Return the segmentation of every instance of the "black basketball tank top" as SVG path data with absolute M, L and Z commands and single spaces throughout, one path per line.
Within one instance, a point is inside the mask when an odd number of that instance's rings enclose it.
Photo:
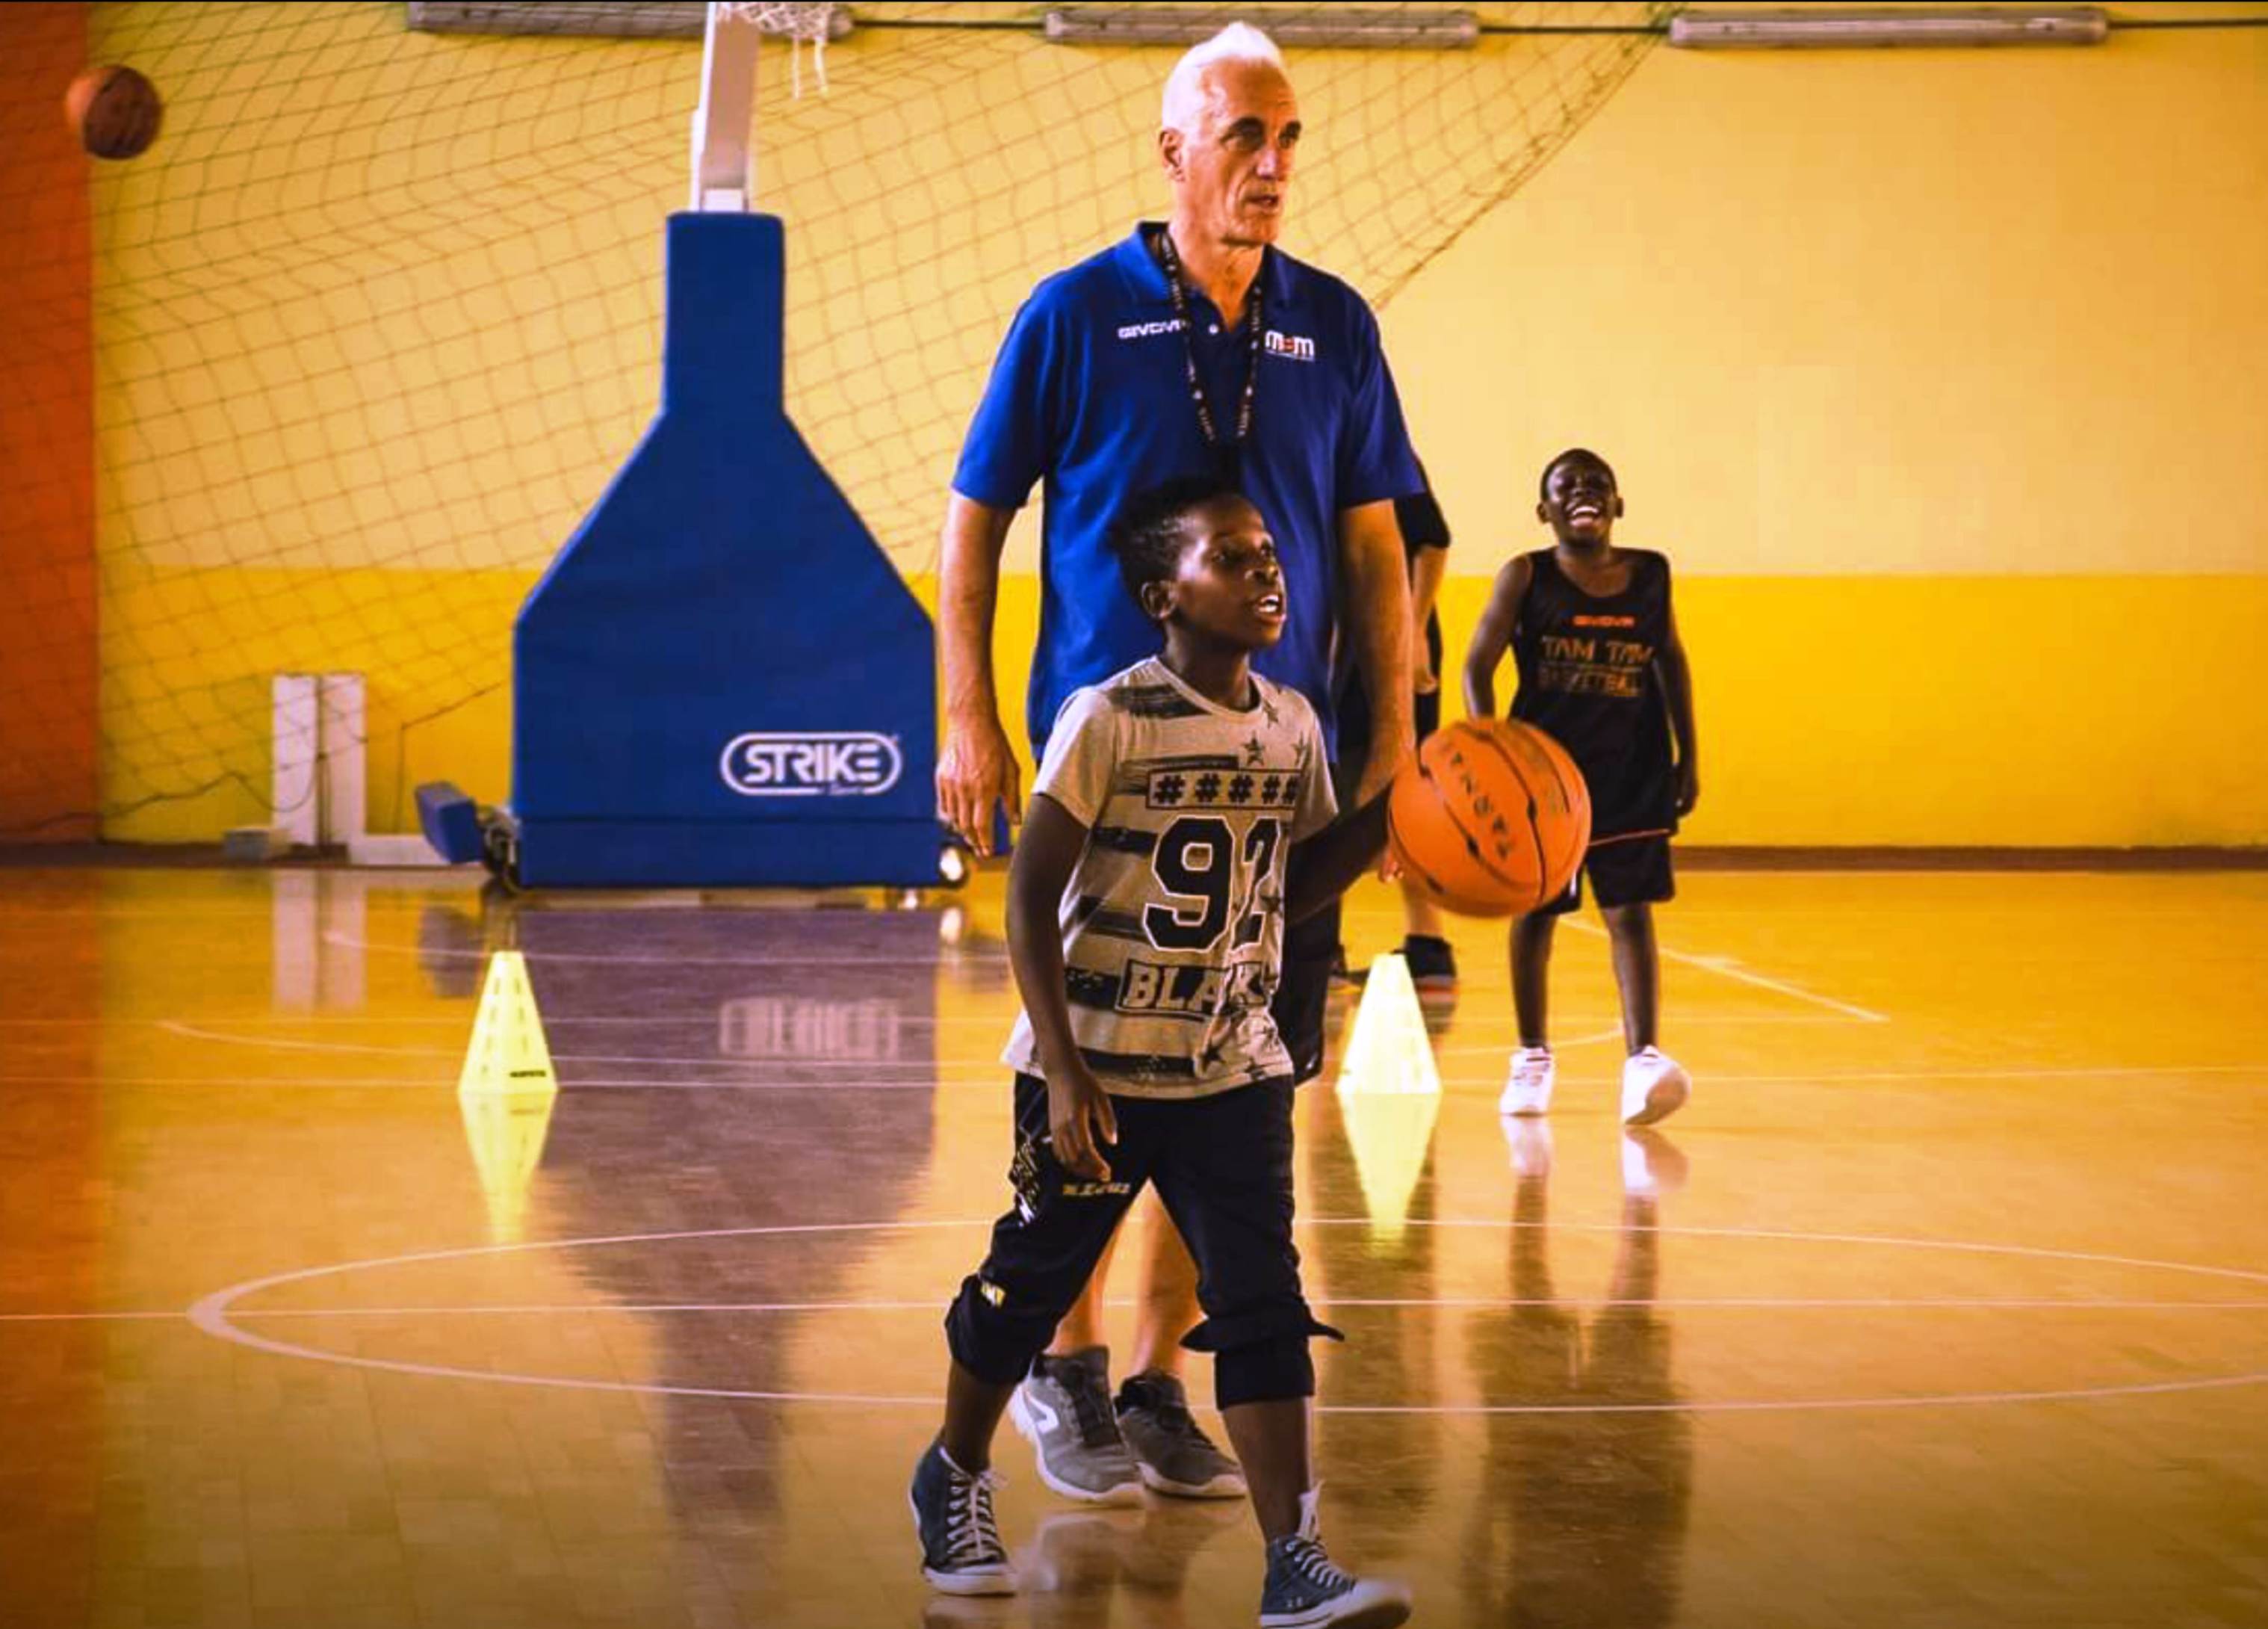
M 1670 575 L 1668 557 L 1648 550 L 1622 550 L 1631 565 L 1627 587 L 1614 595 L 1594 596 L 1577 586 L 1560 568 L 1551 549 L 1531 552 L 1531 579 L 1518 615 L 1511 642 L 1520 679 L 1510 716 L 1541 727 L 1565 748 L 1585 776 L 1593 805 L 1593 841 L 1675 830 L 1675 778 L 1670 726 L 1657 657 L 1669 632 Z

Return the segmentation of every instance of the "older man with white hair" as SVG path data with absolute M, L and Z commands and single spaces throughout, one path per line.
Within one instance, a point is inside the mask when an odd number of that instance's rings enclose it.
M 1044 483 L 1041 620 L 1025 719 L 1035 761 L 1066 697 L 1157 652 L 1158 630 L 1124 589 L 1105 538 L 1116 512 L 1134 492 L 1181 475 L 1226 475 L 1258 506 L 1279 551 L 1290 619 L 1282 640 L 1254 667 L 1312 702 L 1336 756 L 1330 685 L 1335 652 L 1351 650 L 1372 700 L 1368 752 L 1350 807 L 1383 789 L 1411 750 L 1410 597 L 1394 502 L 1424 490 L 1373 313 L 1348 285 L 1274 247 L 1286 213 L 1301 129 L 1298 102 L 1278 48 L 1256 28 L 1235 23 L 1184 55 L 1166 83 L 1156 151 L 1172 192 L 1172 214 L 1038 285 L 1011 326 L 959 458 L 943 534 L 940 622 L 947 723 L 937 777 L 940 811 L 980 854 L 990 852 L 995 808 L 1020 816 L 1017 763 L 1002 724 L 991 659 L 1000 554 L 1015 513 Z M 1182 1242 L 1155 1210 L 1129 1379 L 1113 1401 L 1100 1319 L 1107 1261 L 1012 1403 L 1012 1418 L 1036 1447 L 1042 1479 L 1060 1493 L 1097 1504 L 1138 1500 L 1142 1484 L 1185 1497 L 1241 1496 L 1240 1470 L 1190 1419 L 1182 1383 L 1182 1350 L 1283 1338 L 1288 1331 L 1245 1329 L 1216 1312 L 1197 1329 L 1197 1273 Z M 1271 1010 L 1300 1080 L 1320 1070 L 1336 909 L 1291 929 Z M 1121 1004 L 1130 991 L 1073 989 L 1071 1000 Z M 1018 1128 L 1020 1161 L 1048 1131 L 1042 1126 Z M 1194 1049 L 1215 1014 L 1191 1011 L 1188 1030 Z

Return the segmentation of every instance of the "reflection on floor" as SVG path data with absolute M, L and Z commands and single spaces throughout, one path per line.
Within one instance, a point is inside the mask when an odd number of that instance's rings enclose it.
M 1002 1517 L 1030 1588 L 1004 1605 L 932 1602 L 918 1574 L 902 1490 L 941 1389 L 941 1310 L 1005 1196 L 1007 1090 L 996 1058 L 1013 1010 L 994 876 L 925 909 L 671 896 L 503 903 L 442 873 L 8 871 L 0 909 L 0 1622 L 13 1625 L 1248 1625 L 1257 1603 L 1258 1543 L 1241 1507 L 1172 1503 L 1086 1515 L 1049 1497 L 1009 1438 Z M 1562 1080 L 1549 1123 L 1508 1125 L 1494 1111 L 1513 1036 L 1499 928 L 1458 925 L 1462 989 L 1428 1007 L 1444 1095 L 1408 1112 L 1311 1087 L 1300 1100 L 1301 1243 L 1313 1298 L 1351 1341 L 1320 1351 L 1325 1524 L 1336 1551 L 1416 1586 L 1423 1625 L 2260 1625 L 2268 1613 L 2268 1227 L 2259 1188 L 2268 1090 L 2253 1021 L 2268 978 L 2268 877 L 2234 875 L 1702 874 L 1665 913 L 1667 1043 L 1696 1073 L 1695 1101 L 1654 1135 L 1626 1136 L 1613 1121 L 1619 1044 L 1604 941 L 1588 926 L 1562 935 L 1553 993 Z M 563 1089 L 544 1102 L 461 1106 L 455 1087 L 487 955 L 526 955 Z M 1358 961 L 1399 938 L 1392 898 L 1367 884 L 1349 922 Z

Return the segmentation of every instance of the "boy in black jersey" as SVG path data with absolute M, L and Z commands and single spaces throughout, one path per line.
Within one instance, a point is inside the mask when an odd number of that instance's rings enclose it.
M 1556 547 L 1516 556 L 1500 571 L 1465 660 L 1465 701 L 1472 717 L 1495 714 L 1494 674 L 1508 645 L 1519 675 L 1510 715 L 1547 731 L 1566 748 L 1584 775 L 1592 798 L 1593 837 L 1581 872 L 1561 898 L 1513 925 L 1510 951 L 1521 1042 L 1499 1107 L 1506 1116 L 1539 1116 L 1547 1111 L 1555 1076 L 1546 1031 L 1547 973 L 1556 918 L 1580 905 L 1582 873 L 1587 874 L 1610 935 L 1629 1054 L 1623 1075 L 1622 1118 L 1626 1124 L 1649 1124 L 1676 1110 L 1690 1093 L 1690 1077 L 1657 1048 L 1658 958 L 1650 907 L 1674 896 L 1669 839 L 1699 794 L 1690 671 L 1672 612 L 1669 562 L 1660 553 L 1615 547 L 1611 529 L 1624 510 L 1611 468 L 1597 453 L 1577 447 L 1553 458 L 1542 475 L 1537 517 L 1554 530 Z

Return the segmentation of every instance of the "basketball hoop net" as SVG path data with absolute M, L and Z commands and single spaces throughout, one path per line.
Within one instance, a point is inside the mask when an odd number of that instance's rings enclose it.
M 716 8 L 752 22 L 761 33 L 790 40 L 792 53 L 792 94 L 799 100 L 801 91 L 800 68 L 802 48 L 806 41 L 812 45 L 815 77 L 821 94 L 828 90 L 824 53 L 829 41 L 849 32 L 848 5 L 821 0 L 719 0 Z
M 847 5 L 819 0 L 712 0 L 707 10 L 701 99 L 693 118 L 691 209 L 698 212 L 746 212 L 753 207 L 755 187 L 751 129 L 759 41 L 766 34 L 791 40 L 793 94 L 801 97 L 801 48 L 807 40 L 813 46 L 815 71 L 822 94 L 827 87 L 823 51 L 828 40 L 847 34 L 852 26 Z

